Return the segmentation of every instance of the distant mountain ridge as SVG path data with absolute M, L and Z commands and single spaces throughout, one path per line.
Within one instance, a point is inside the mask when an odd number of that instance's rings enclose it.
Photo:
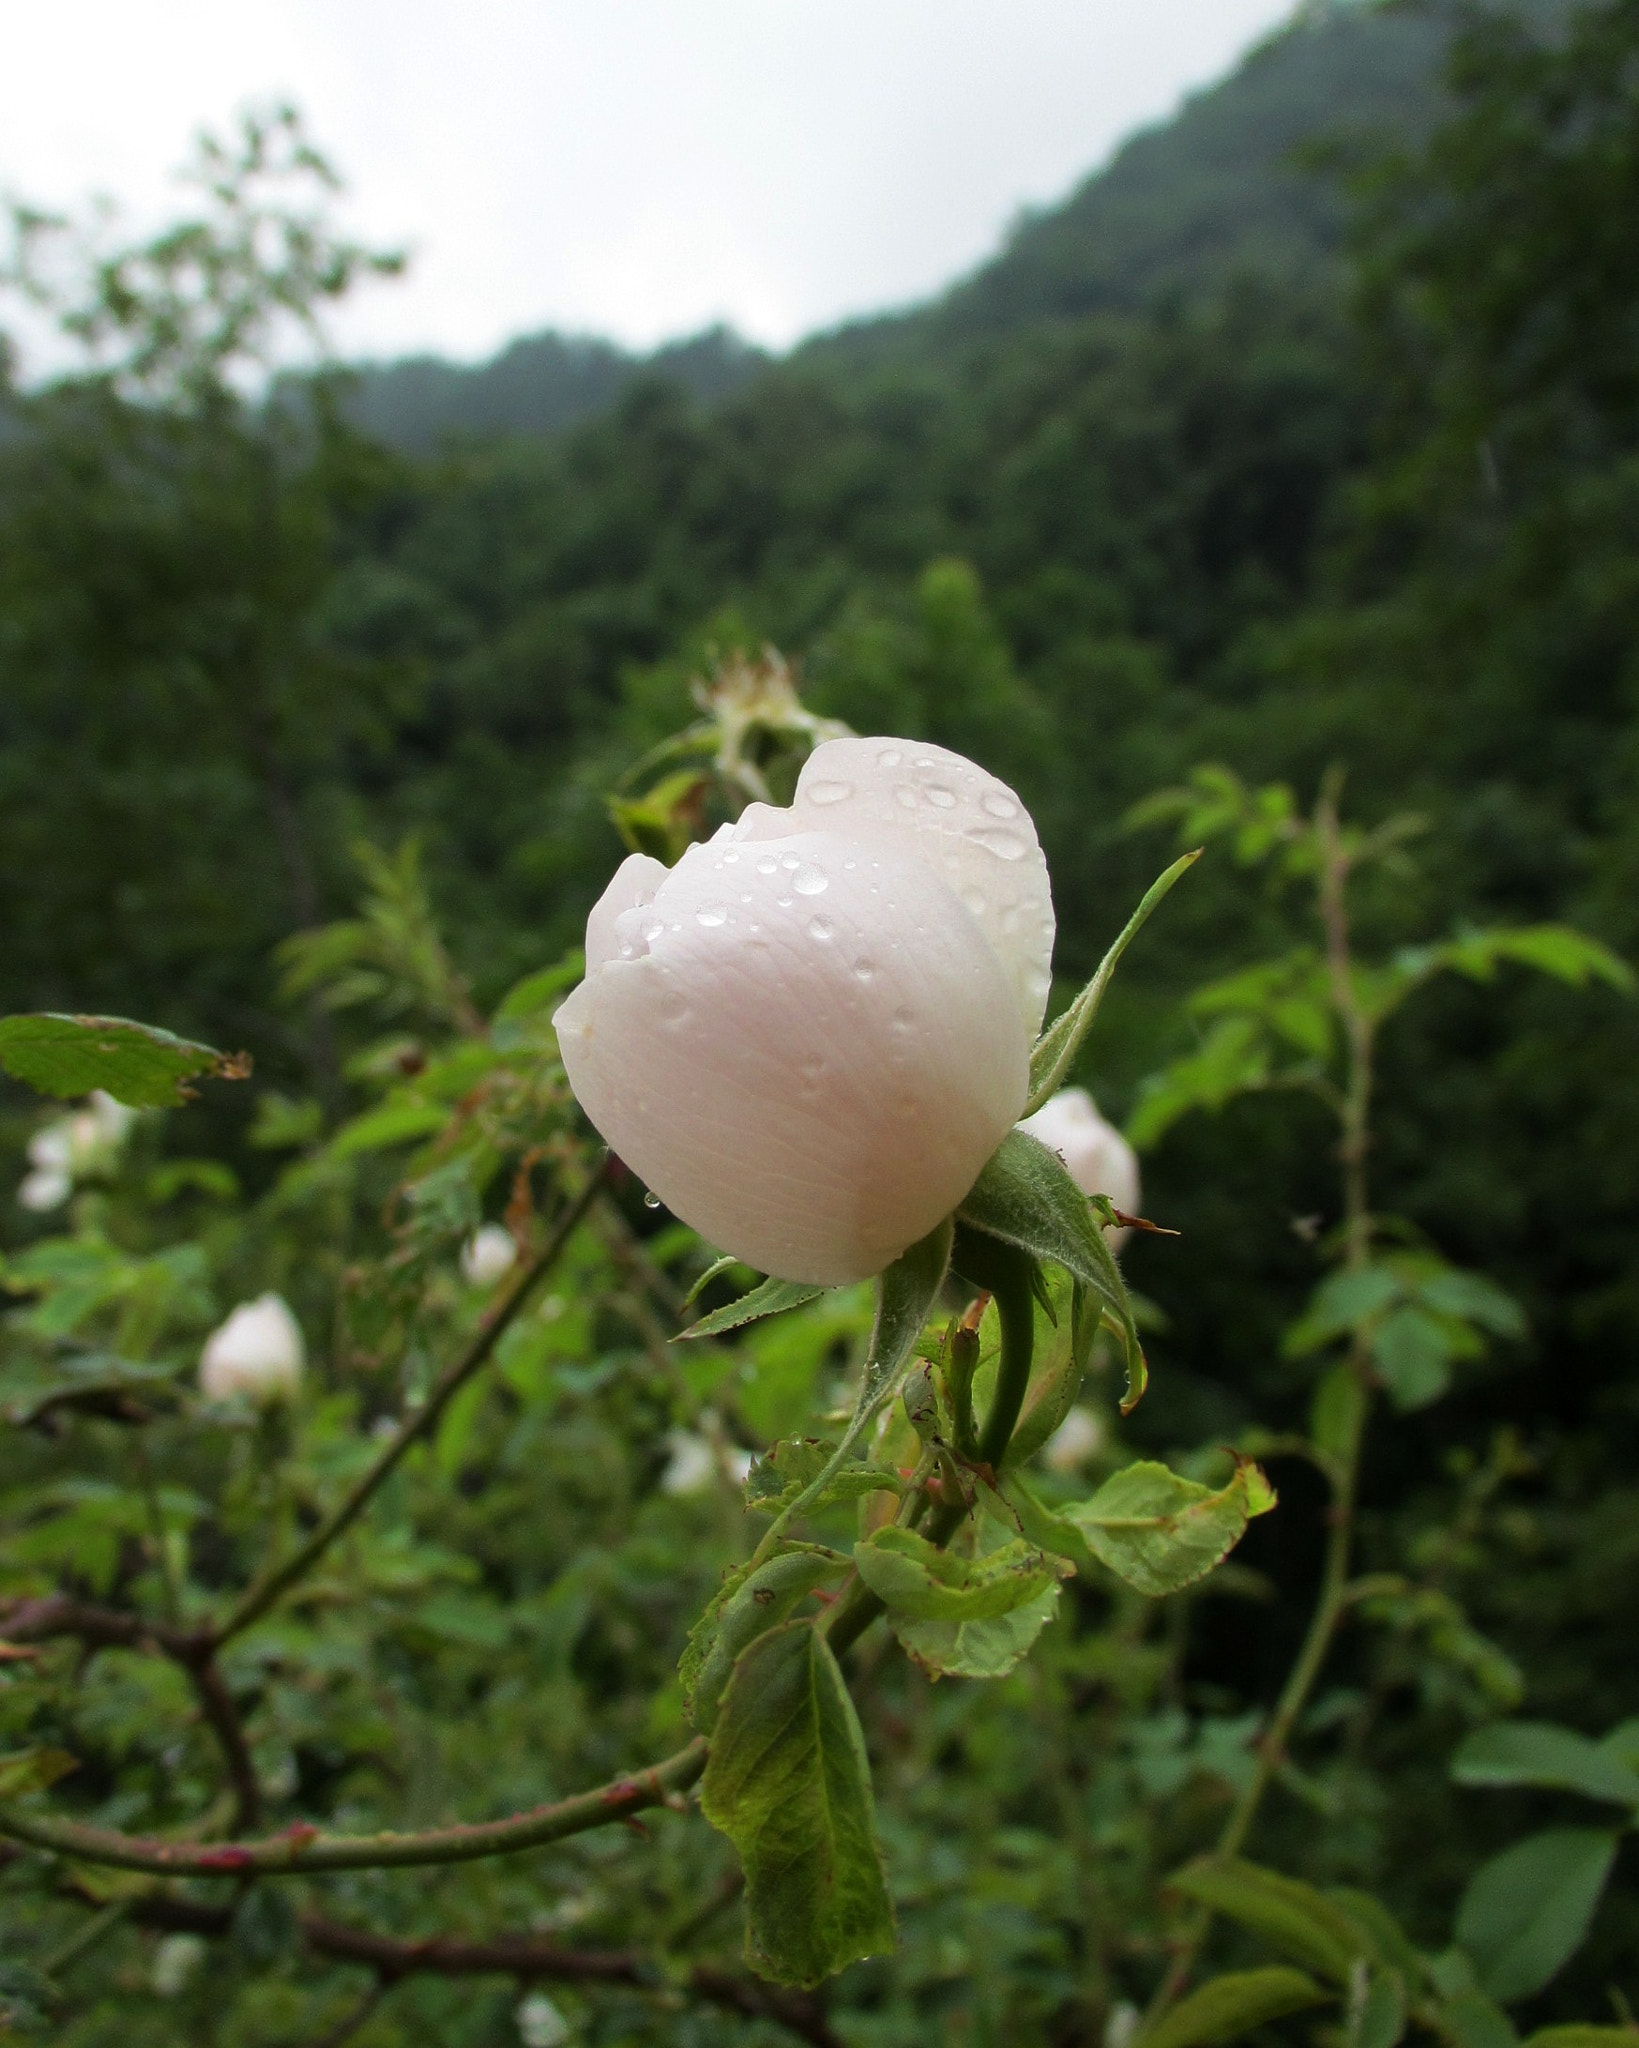
M 1172 118 L 1135 135 L 1062 203 L 1024 217 L 995 256 L 932 302 L 847 323 L 798 345 L 793 361 L 880 362 L 1026 325 L 1206 294 L 1245 270 L 1294 279 L 1330 265 L 1344 225 L 1336 192 L 1297 161 L 1303 145 L 1324 138 L 1367 139 L 1410 133 L 1431 118 L 1439 104 L 1438 63 L 1457 12 L 1455 1 L 1311 0 L 1219 83 L 1191 97 Z M 515 341 L 489 362 L 468 368 L 428 356 L 358 367 L 354 417 L 390 445 L 423 454 L 450 440 L 554 434 L 602 412 L 639 378 L 668 378 L 708 405 L 741 388 L 774 359 L 722 327 L 640 357 L 605 341 L 547 332 Z M 1563 0 L 1529 0 L 1528 12 L 1562 12 Z

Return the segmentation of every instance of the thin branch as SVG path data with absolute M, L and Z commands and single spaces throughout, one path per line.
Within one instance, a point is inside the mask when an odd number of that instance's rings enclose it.
M 147 1838 L 0 1806 L 0 1835 L 88 1862 L 170 1876 L 292 1875 L 335 1870 L 449 1864 L 529 1849 L 629 1817 L 650 1807 L 669 1803 L 698 1779 L 707 1764 L 708 1744 L 699 1739 L 652 1768 L 585 1793 L 499 1820 L 409 1833 L 385 1832 L 361 1836 L 329 1835 L 299 1823 L 274 1836 L 248 1842 L 203 1845 Z
M 311 1952 L 340 1963 L 357 1963 L 376 1972 L 378 1991 L 414 1975 L 510 1975 L 522 1981 L 618 1983 L 649 1990 L 665 1982 L 655 1964 L 637 1952 L 578 1950 L 535 1935 L 498 1935 L 485 1940 L 446 1936 L 399 1940 L 306 1911 L 297 1917 L 302 1939 Z M 682 1986 L 690 1995 L 746 2017 L 772 2020 L 815 2048 L 842 2048 L 818 1997 L 777 1987 L 709 1963 L 692 1968 Z M 129 1917 L 139 1925 L 218 1938 L 229 1931 L 234 1908 L 163 1892 L 131 1903 Z
M 256 1827 L 261 1819 L 261 1796 L 253 1760 L 238 1712 L 224 1674 L 213 1657 L 206 1656 L 188 1662 L 187 1666 L 204 1718 L 213 1731 L 220 1746 L 234 1796 L 234 1810 L 230 1825 L 235 1833 Z
M 313 2048 L 342 2048 L 375 2013 L 390 1988 L 386 1981 L 378 1980 L 368 1988 L 364 1996 L 313 2044 Z
M 539 1251 L 527 1262 L 506 1294 L 487 1311 L 476 1335 L 439 1378 L 424 1403 L 406 1416 L 375 1462 L 297 1550 L 255 1583 L 213 1635 L 217 1648 L 259 1620 L 293 1584 L 302 1578 L 340 1535 L 351 1525 L 411 1447 L 432 1430 L 451 1400 L 487 1362 L 499 1340 L 561 1254 L 604 1183 L 606 1166 L 600 1163 L 577 1194 Z

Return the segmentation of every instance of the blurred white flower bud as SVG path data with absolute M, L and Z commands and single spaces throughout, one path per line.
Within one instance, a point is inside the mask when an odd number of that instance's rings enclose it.
M 18 1187 L 17 1199 L 25 1208 L 42 1212 L 59 1206 L 68 1199 L 76 1182 L 105 1173 L 114 1166 L 137 1113 L 98 1089 L 89 1097 L 89 1106 L 44 1126 L 30 1138 L 26 1151 L 32 1170 Z
M 713 1483 L 718 1473 L 717 1455 L 713 1445 L 704 1436 L 681 1430 L 674 1430 L 668 1436 L 670 1459 L 660 1479 L 661 1490 L 669 1495 L 684 1496 L 702 1491 Z
M 1083 1088 L 1062 1089 L 1019 1126 L 1061 1157 L 1075 1183 L 1087 1194 L 1102 1194 L 1126 1214 L 1138 1214 L 1141 1194 L 1137 1155 L 1120 1132 L 1100 1115 L 1091 1096 Z M 1109 1239 L 1112 1249 L 1124 1242 L 1131 1232 L 1112 1229 Z
M 553 2001 L 544 1993 L 532 1992 L 521 2001 L 516 2010 L 515 2018 L 519 2036 L 525 2048 L 561 2048 L 570 2038 L 570 2027 Z
M 753 1267 L 787 1279 L 832 1285 L 873 1276 L 956 1207 L 1018 1115 L 1026 1095 L 1029 1051 L 1045 1007 L 1054 924 L 1047 870 L 1031 820 L 1012 790 L 958 754 L 909 740 L 848 738 L 825 741 L 807 759 L 789 810 L 755 803 L 707 844 L 690 847 L 672 870 L 640 854 L 625 861 L 587 921 L 587 978 L 555 1015 L 564 1066 L 584 1111 L 618 1154 L 671 1212 Z
M 155 1950 L 150 1981 L 154 1992 L 161 1997 L 174 1997 L 179 1995 L 204 1961 L 207 1953 L 207 1944 L 202 1937 L 192 1934 L 174 1934 L 161 1939 Z
M 1042 1450 L 1043 1460 L 1051 1470 L 1067 1474 L 1079 1470 L 1101 1445 L 1104 1434 L 1102 1423 L 1094 1411 L 1083 1406 L 1072 1407 Z
M 490 1287 L 509 1271 L 517 1260 L 517 1245 L 510 1231 L 499 1223 L 485 1223 L 470 1237 L 463 1248 L 460 1259 L 461 1271 L 468 1284 L 477 1287 Z
M 67 1201 L 72 1191 L 72 1181 L 67 1173 L 49 1168 L 37 1167 L 24 1177 L 17 1190 L 17 1200 L 23 1207 L 36 1212 L 46 1212 L 58 1207 Z
M 302 1376 L 306 1354 L 301 1332 L 286 1302 L 271 1291 L 251 1302 L 240 1304 L 208 1339 L 201 1355 L 200 1386 L 210 1400 L 223 1401 L 239 1394 L 258 1406 L 295 1395 Z
M 728 1446 L 723 1455 L 724 1469 L 733 1487 L 740 1488 L 744 1486 L 755 1461 L 754 1454 L 740 1446 Z

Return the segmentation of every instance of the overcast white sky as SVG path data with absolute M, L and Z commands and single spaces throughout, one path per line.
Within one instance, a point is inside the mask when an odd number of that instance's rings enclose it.
M 988 253 L 1020 207 L 1057 199 L 1129 132 L 1164 115 L 1291 11 L 1287 0 L 207 0 L 0 0 L 0 190 L 63 208 L 104 191 L 144 223 L 162 217 L 167 181 L 199 126 L 221 126 L 244 102 L 291 95 L 349 182 L 349 224 L 414 252 L 408 281 L 371 287 L 336 329 L 347 353 L 484 355 L 515 334 L 554 325 L 646 346 L 722 319 L 768 345 L 936 289 Z

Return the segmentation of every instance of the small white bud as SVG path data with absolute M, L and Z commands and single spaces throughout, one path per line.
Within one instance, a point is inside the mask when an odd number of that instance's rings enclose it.
M 201 1355 L 200 1386 L 206 1397 L 214 1401 L 226 1401 L 237 1394 L 259 1405 L 294 1396 L 302 1376 L 306 1355 L 301 1331 L 285 1301 L 271 1291 L 251 1302 L 240 1304 L 206 1342 Z
M 517 1245 L 511 1233 L 500 1223 L 485 1223 L 470 1237 L 463 1248 L 460 1261 L 462 1274 L 468 1284 L 477 1287 L 490 1287 L 511 1269 L 517 1258 Z

